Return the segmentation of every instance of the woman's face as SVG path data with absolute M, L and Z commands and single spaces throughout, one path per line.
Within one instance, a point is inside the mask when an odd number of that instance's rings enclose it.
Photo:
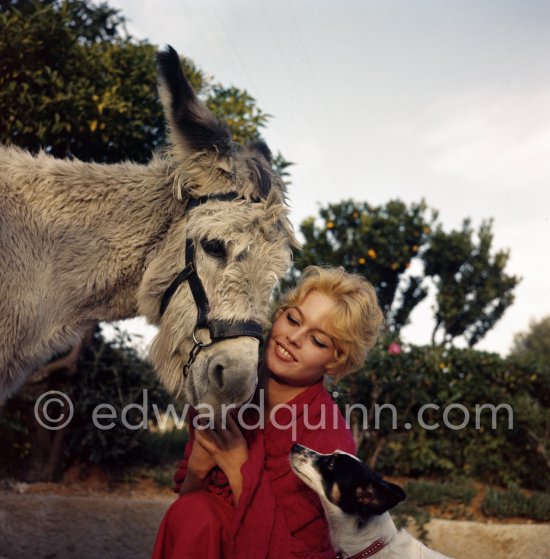
M 330 297 L 316 291 L 312 291 L 296 306 L 287 308 L 279 314 L 272 327 L 267 343 L 265 353 L 265 363 L 275 380 L 293 386 L 309 386 L 319 381 L 326 372 L 326 366 L 336 359 L 336 348 L 333 341 L 329 335 L 325 318 L 329 309 L 335 304 Z

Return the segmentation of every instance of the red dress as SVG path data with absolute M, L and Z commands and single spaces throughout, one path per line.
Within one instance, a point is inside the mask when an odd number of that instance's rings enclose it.
M 355 446 L 352 434 L 338 408 L 320 382 L 310 387 L 276 412 L 275 421 L 266 423 L 264 428 L 244 432 L 249 448 L 249 458 L 241 469 L 243 485 L 238 507 L 234 507 L 231 492 L 225 476 L 220 470 L 213 470 L 206 490 L 186 494 L 178 498 L 166 512 L 158 532 L 153 555 L 153 559 L 290 559 L 294 558 L 315 559 L 334 559 L 335 553 L 330 543 L 328 527 L 319 497 L 292 472 L 289 462 L 289 452 L 294 442 L 310 447 L 322 453 L 330 453 L 337 449 L 355 454 Z M 185 450 L 185 455 L 175 476 L 177 492 L 185 476 L 194 435 L 190 427 L 190 438 Z M 294 428 L 283 428 L 292 423 Z

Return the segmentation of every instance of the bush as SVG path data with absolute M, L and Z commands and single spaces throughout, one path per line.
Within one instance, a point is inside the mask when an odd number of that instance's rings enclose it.
M 0 411 L 0 433 L 2 433 L 1 441 L 0 445 L 2 458 L 0 462 L 0 477 L 11 477 L 27 465 L 31 447 L 29 432 L 24 415 L 23 411 L 18 404 L 20 399 L 11 398 Z
M 546 490 L 550 488 L 548 465 L 543 453 L 545 431 L 550 422 L 550 411 L 543 404 L 546 390 L 534 391 L 531 384 L 540 376 L 531 368 L 493 354 L 469 349 L 409 346 L 402 348 L 400 353 L 389 354 L 387 341 L 374 348 L 364 368 L 356 374 L 345 378 L 338 387 L 339 401 L 345 413 L 345 404 L 363 404 L 368 413 L 368 429 L 362 429 L 363 413 L 356 411 L 351 414 L 351 421 L 355 429 L 360 456 L 383 473 L 396 476 L 429 477 L 440 476 L 451 477 L 468 476 L 490 484 L 506 486 L 513 482 L 532 489 Z M 492 425 L 491 410 L 477 411 L 476 405 L 485 405 L 502 406 L 496 414 L 496 426 Z M 392 405 L 397 412 L 396 425 L 392 425 L 393 413 L 387 409 L 380 412 L 377 421 L 376 405 Z M 435 405 L 437 409 L 425 408 L 422 416 L 425 423 L 438 428 L 426 429 L 419 423 L 419 413 L 425 404 Z M 467 413 L 469 421 L 463 429 L 452 429 L 465 419 Z M 449 410 L 446 426 L 443 416 L 445 410 Z M 511 409 L 512 429 L 508 422 Z
M 44 481 L 59 478 L 66 468 L 75 465 L 95 465 L 115 472 L 132 466 L 157 465 L 175 460 L 182 455 L 186 439 L 186 432 L 163 433 L 141 428 L 129 429 L 121 421 L 122 409 L 129 408 L 126 418 L 128 425 L 139 425 L 144 412 L 150 419 L 155 417 L 153 404 L 162 414 L 170 400 L 150 366 L 129 343 L 129 338 L 119 333 L 114 340 L 106 341 L 98 327 L 88 346 L 83 348 L 78 360 L 75 374 L 62 370 L 56 371 L 39 383 L 29 383 L 5 404 L 1 411 L 0 422 L 2 437 L 0 444 L 0 474 L 28 481 Z M 71 422 L 63 429 L 56 432 L 40 428 L 34 414 L 34 404 L 37 397 L 50 390 L 57 390 L 66 394 L 72 401 L 74 412 Z M 98 429 L 93 423 L 93 412 L 99 404 L 110 406 L 115 416 L 113 428 Z M 112 420 L 106 419 L 99 423 L 108 424 Z
M 530 496 L 523 493 L 517 488 L 505 492 L 492 488 L 487 487 L 482 505 L 483 513 L 489 516 L 495 516 L 499 518 L 516 517 L 525 517 L 539 521 L 550 521 L 550 495 L 539 492 L 535 492 Z
M 164 410 L 170 401 L 150 365 L 140 357 L 135 349 L 129 345 L 129 338 L 119 333 L 114 341 L 106 341 L 98 329 L 91 345 L 83 350 L 78 366 L 80 373 L 72 385 L 70 394 L 75 410 L 71 424 L 65 454 L 68 464 L 80 463 L 97 465 L 109 469 L 119 469 L 154 462 L 153 456 L 148 456 L 144 441 L 149 438 L 148 427 L 129 428 L 122 423 L 122 411 L 126 409 L 126 424 L 133 426 L 146 425 L 147 418 L 155 418 L 153 403 L 160 410 Z M 101 404 L 110 406 L 114 411 L 113 428 L 101 429 L 94 426 L 92 418 L 95 408 Z M 102 420 L 101 424 L 108 425 L 112 420 Z
M 476 489 L 470 480 L 458 479 L 458 480 L 442 482 L 418 481 L 408 481 L 405 487 L 407 498 L 412 500 L 416 504 L 420 506 L 437 505 L 443 505 L 452 502 L 466 505 L 470 504 L 476 493 Z
M 469 505 L 476 494 L 476 490 L 472 481 L 465 479 L 457 479 L 444 482 L 424 481 L 408 481 L 404 486 L 407 496 L 405 502 L 401 503 L 391 512 L 398 527 L 406 527 L 412 520 L 416 526 L 420 539 L 426 543 L 428 535 L 425 526 L 429 521 L 431 517 L 430 511 L 426 508 L 434 506 L 446 511 L 451 511 L 461 517 L 466 514 L 465 505 Z
M 174 429 L 165 431 L 153 431 L 149 430 L 143 434 L 140 444 L 141 449 L 140 452 L 144 462 L 152 466 L 170 464 L 182 459 L 184 450 L 188 437 L 188 433 L 187 429 Z
M 174 472 L 165 470 L 167 469 L 157 467 L 153 470 L 152 474 L 152 478 L 156 485 L 161 488 L 170 488 L 170 489 L 174 487 Z

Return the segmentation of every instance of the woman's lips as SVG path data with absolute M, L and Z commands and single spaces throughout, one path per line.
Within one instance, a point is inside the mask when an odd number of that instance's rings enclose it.
M 292 354 L 281 344 L 277 342 L 275 342 L 275 352 L 278 357 L 285 361 L 290 362 L 296 361 L 296 360 Z

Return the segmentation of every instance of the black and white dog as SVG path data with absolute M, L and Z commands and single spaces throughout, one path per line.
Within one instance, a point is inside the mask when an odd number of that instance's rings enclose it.
M 409 559 L 450 559 L 445 556 L 429 549 L 404 530 L 398 531 L 387 511 L 405 499 L 405 493 L 402 488 L 383 479 L 357 458 L 340 450 L 328 455 L 321 454 L 295 443 L 292 448 L 290 456 L 291 465 L 295 473 L 312 489 L 319 495 L 327 517 L 333 546 L 339 552 L 338 559 L 365 559 L 369 557 Z

